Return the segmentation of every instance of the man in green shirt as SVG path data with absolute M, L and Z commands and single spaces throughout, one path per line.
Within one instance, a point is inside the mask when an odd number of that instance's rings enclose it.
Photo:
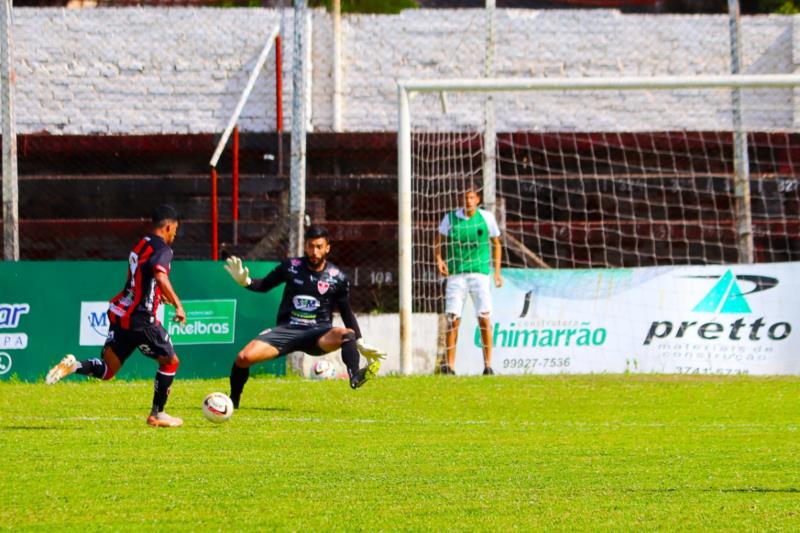
M 442 368 L 442 373 L 454 374 L 455 354 L 460 319 L 467 293 L 472 299 L 476 312 L 482 340 L 484 363 L 483 375 L 491 375 L 492 333 L 490 317 L 492 309 L 490 289 L 490 267 L 493 263 L 494 286 L 501 287 L 503 282 L 500 269 L 501 255 L 500 231 L 495 218 L 491 212 L 478 208 L 481 196 L 474 190 L 468 190 L 464 196 L 464 207 L 446 214 L 441 222 L 435 240 L 435 256 L 439 272 L 447 277 L 445 311 L 447 318 L 447 362 Z M 446 249 L 446 261 L 442 254 L 443 242 Z

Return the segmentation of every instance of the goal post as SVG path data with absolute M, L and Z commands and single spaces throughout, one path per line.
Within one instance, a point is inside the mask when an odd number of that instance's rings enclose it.
M 497 172 L 497 217 L 506 247 L 513 247 L 514 260 L 506 253 L 502 266 L 551 266 L 557 268 L 585 268 L 742 262 L 740 246 L 752 233 L 749 183 L 735 183 L 734 152 L 733 134 L 739 133 L 752 140 L 750 166 L 767 173 L 800 148 L 800 141 L 792 134 L 800 132 L 800 104 L 795 104 L 800 74 L 681 76 L 605 78 L 550 78 L 407 80 L 398 82 L 398 259 L 401 372 L 412 373 L 412 322 L 415 306 L 441 313 L 441 281 L 430 258 L 430 244 L 414 237 L 435 233 L 438 220 L 457 205 L 465 183 L 482 183 L 487 160 Z M 688 234 L 705 232 L 702 221 L 716 201 L 720 186 L 734 191 L 719 210 L 732 211 L 725 216 L 718 213 L 714 231 L 725 234 L 710 252 Z M 497 145 L 492 154 L 484 154 L 482 98 L 492 94 L 497 111 Z M 413 99 L 432 94 L 417 115 Z M 575 102 L 564 113 L 557 103 L 564 97 Z M 742 109 L 734 109 L 732 94 L 741 92 Z M 741 113 L 741 131 L 734 131 L 733 113 Z M 647 190 L 638 197 L 624 189 L 639 186 Z M 415 291 L 415 283 L 431 287 L 429 295 Z M 582 235 L 582 250 L 573 251 L 576 234 Z M 682 249 L 672 258 L 660 249 Z M 733 219 L 733 238 L 728 239 L 729 219 Z M 559 242 L 558 231 L 566 232 L 566 242 Z M 559 212 L 548 223 L 543 214 Z M 784 258 L 779 250 L 767 261 Z M 674 244 L 672 232 L 681 234 L 680 242 Z M 677 190 L 664 190 L 672 179 Z M 647 239 L 637 239 L 637 232 L 647 232 Z M 621 94 L 635 94 L 629 103 Z M 414 186 L 424 178 L 424 190 Z M 607 247 L 602 253 L 595 253 L 592 248 Z M 515 230 L 504 227 L 505 217 Z M 670 220 L 681 218 L 681 228 Z M 537 188 L 544 191 L 534 200 Z M 551 262 L 540 259 L 549 253 Z M 503 175 L 508 168 L 516 175 Z M 573 250 L 560 257 L 561 250 Z

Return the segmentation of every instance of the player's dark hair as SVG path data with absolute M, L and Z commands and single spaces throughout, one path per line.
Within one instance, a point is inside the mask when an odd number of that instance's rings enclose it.
M 151 219 L 154 227 L 161 227 L 166 223 L 170 221 L 179 221 L 179 213 L 172 205 L 166 204 L 162 204 L 155 208 L 152 214 Z
M 313 225 L 308 227 L 305 233 L 304 238 L 305 241 L 311 240 L 319 238 L 325 238 L 330 243 L 330 235 L 327 229 L 322 226 L 317 225 Z

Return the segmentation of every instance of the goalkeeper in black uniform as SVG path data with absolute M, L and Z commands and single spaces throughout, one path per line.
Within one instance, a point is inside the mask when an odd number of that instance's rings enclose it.
M 231 400 L 238 409 L 243 388 L 249 377 L 249 369 L 253 364 L 283 356 L 292 351 L 301 351 L 311 355 L 318 356 L 341 348 L 342 358 L 348 370 L 351 388 L 356 389 L 377 375 L 384 353 L 363 343 L 358 323 L 349 303 L 349 281 L 343 272 L 327 260 L 330 249 L 329 235 L 326 229 L 319 226 L 312 226 L 306 231 L 304 243 L 305 257 L 284 260 L 264 278 L 251 280 L 248 270 L 236 256 L 227 258 L 225 268 L 237 283 L 251 291 L 266 292 L 285 282 L 275 327 L 265 330 L 242 349 L 235 360 L 230 376 Z M 332 315 L 334 307 L 338 308 L 346 328 L 332 327 Z M 369 361 L 367 367 L 359 368 L 359 352 Z

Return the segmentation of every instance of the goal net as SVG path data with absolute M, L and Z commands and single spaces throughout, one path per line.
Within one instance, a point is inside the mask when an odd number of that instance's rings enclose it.
M 399 117 L 401 321 L 404 302 L 415 313 L 442 313 L 444 284 L 434 257 L 436 235 L 442 217 L 463 206 L 464 192 L 473 188 L 482 194 L 482 207 L 495 214 L 502 234 L 502 267 L 570 269 L 775 262 L 800 259 L 798 174 L 800 170 L 800 103 L 797 99 L 798 77 L 787 75 L 767 76 L 533 80 L 468 80 L 409 82 L 401 84 Z

